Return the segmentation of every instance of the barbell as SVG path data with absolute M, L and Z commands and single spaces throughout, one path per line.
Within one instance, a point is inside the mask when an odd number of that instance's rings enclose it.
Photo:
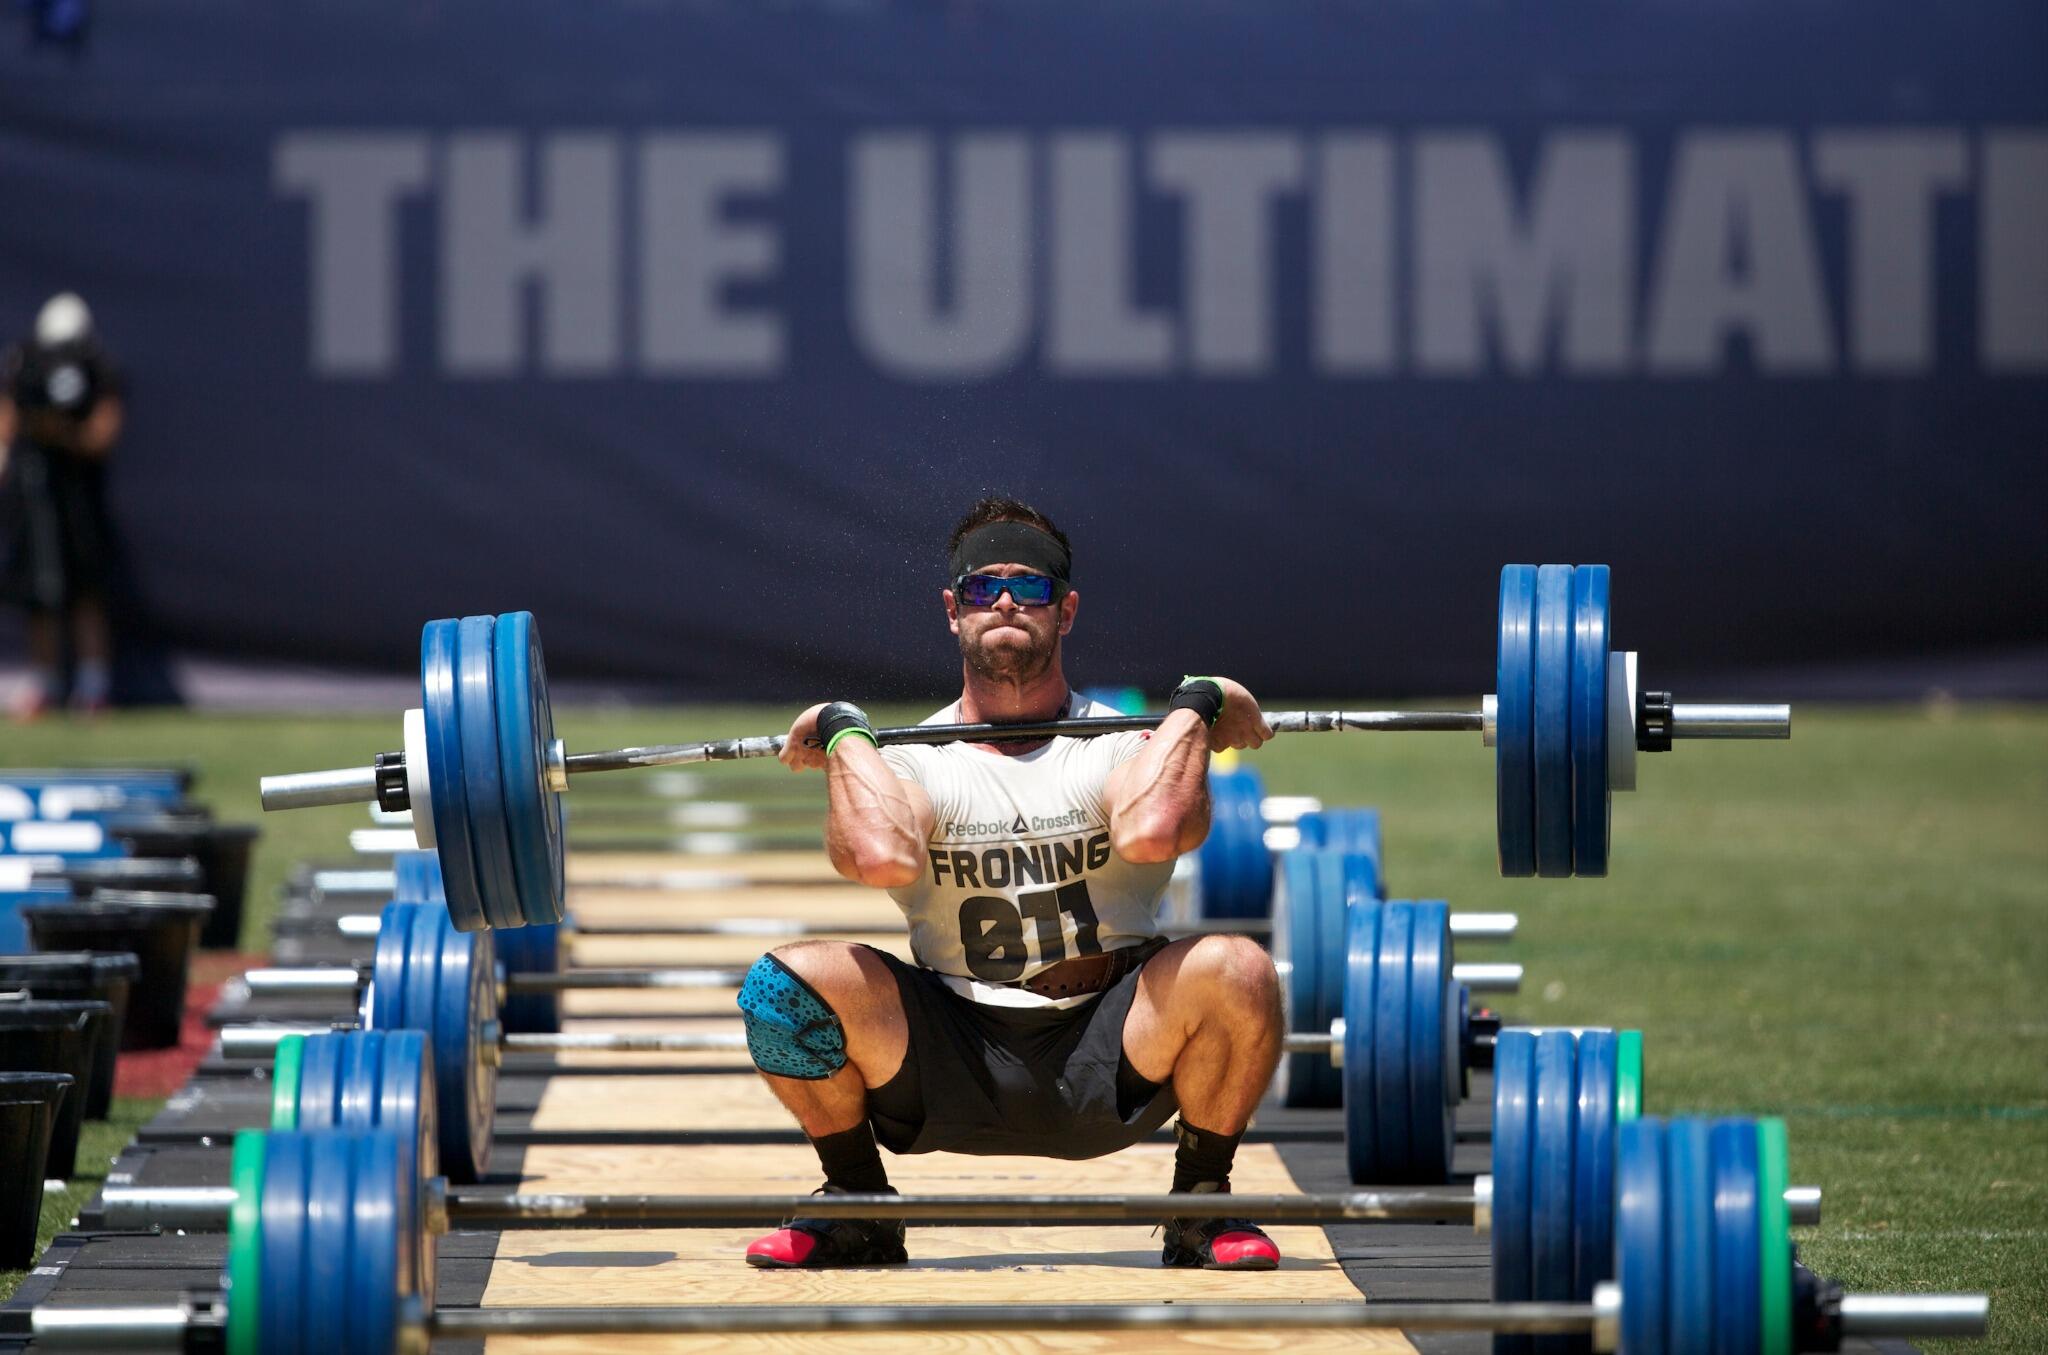
M 1989 1300 L 1973 1295 L 1875 1297 L 1852 1304 L 1794 1268 L 1788 1232 L 1793 1212 L 1782 1184 L 1782 1121 L 1616 1121 L 1608 1125 L 1608 1194 L 1558 1192 L 1543 1169 L 1559 1117 L 1518 1112 L 1509 1097 L 1498 1109 L 1509 1121 L 1496 1131 L 1496 1172 L 1470 1189 L 1418 1188 L 1233 1198 L 1233 1207 L 1271 1222 L 1350 1223 L 1406 1219 L 1469 1219 L 1494 1233 L 1494 1305 L 1337 1305 L 1348 1316 L 1334 1324 L 1606 1333 L 1601 1346 L 1660 1353 L 1699 1322 L 1715 1348 L 1744 1355 L 1792 1348 L 1797 1334 L 1982 1334 Z M 1215 1208 L 1212 1196 L 529 1196 L 450 1190 L 423 1173 L 418 1130 L 251 1131 L 238 1136 L 226 1190 L 108 1188 L 103 1207 L 110 1226 L 228 1227 L 227 1300 L 206 1305 L 232 1352 L 418 1350 L 427 1333 L 455 1335 L 433 1311 L 433 1238 L 451 1226 L 583 1229 L 601 1226 L 690 1227 L 791 1215 L 936 1221 L 1151 1221 Z M 742 1309 L 694 1309 L 674 1324 L 606 1311 L 552 1310 L 461 1331 L 503 1334 L 775 1330 Z M 33 1330 L 61 1348 L 154 1322 L 181 1338 L 188 1323 L 113 1309 L 38 1312 Z M 1528 1041 L 1557 1051 L 1543 1086 L 1578 1082 L 1577 1039 L 1557 1031 Z M 422 1041 L 383 1042 L 400 1088 L 413 1073 L 432 1079 Z M 1579 1245 L 1592 1220 L 1596 1211 L 1616 1245 L 1598 1254 Z M 337 1106 L 392 1105 L 396 1099 L 381 1084 L 370 1094 L 336 1095 Z M 1082 1309 L 1059 1307 L 1035 1324 L 1085 1326 Z M 887 1327 L 896 1308 L 870 1307 L 849 1321 Z M 1512 1179 L 1500 1158 L 1527 1144 L 1528 1168 Z M 1600 1151 L 1574 1121 L 1570 1151 Z M 410 1104 L 424 1112 L 434 1099 L 412 1082 Z M 1121 1307 L 1109 1325 L 1144 1324 Z M 1227 1304 L 1220 1326 L 1248 1310 Z M 919 1320 L 944 1327 L 940 1313 Z
M 422 706 L 405 713 L 403 750 L 381 754 L 367 767 L 265 777 L 261 789 L 266 810 L 373 801 L 386 811 L 412 810 L 419 845 L 441 851 L 450 907 L 463 930 L 559 922 L 564 912 L 562 793 L 574 774 L 775 756 L 785 736 L 769 735 L 569 754 L 555 736 L 538 633 L 530 612 L 429 621 L 422 633 Z M 1636 753 L 1667 750 L 1675 739 L 1788 738 L 1791 713 L 1784 705 L 1683 705 L 1639 687 L 1634 655 L 1608 651 L 1609 577 L 1607 566 L 1509 565 L 1501 577 L 1496 690 L 1473 711 L 1278 711 L 1266 717 L 1276 732 L 1455 731 L 1478 733 L 1496 752 L 1496 814 L 1500 869 L 1505 876 L 1603 875 L 1607 870 L 1612 790 L 1634 788 Z M 1018 741 L 1091 736 L 1155 728 L 1164 717 L 1155 714 L 996 724 L 937 724 L 877 730 L 880 744 Z
M 1483 1231 L 1502 1218 L 1511 1232 L 1551 1229 L 1583 1250 L 1589 1285 L 1605 1262 L 1611 1177 L 1584 1178 L 1581 1191 L 1557 1200 L 1544 1195 L 1547 1180 L 1529 1169 L 1530 1157 L 1561 1151 L 1574 1161 L 1597 1162 L 1612 1156 L 1615 1126 L 1638 1117 L 1641 1098 L 1625 1082 L 1617 1032 L 1595 1029 L 1502 1032 L 1503 1077 L 1496 1089 L 1496 1171 L 1469 1188 L 1370 1189 L 1307 1202 L 1296 1196 L 1232 1196 L 1237 1211 L 1285 1222 L 1400 1220 L 1471 1221 Z M 271 1094 L 271 1130 L 382 1130 L 405 1143 L 407 1169 L 425 1179 L 439 1176 L 435 1065 L 427 1037 L 419 1031 L 345 1031 L 289 1038 L 279 1047 Z M 490 1190 L 449 1190 L 445 1181 L 428 1181 L 427 1234 L 455 1227 L 691 1226 L 808 1211 L 807 1197 L 506 1195 Z M 1181 1212 L 1158 1197 L 937 1197 L 926 1201 L 886 1195 L 877 1217 L 961 1220 L 1107 1221 L 1161 1218 Z M 108 1187 L 100 1205 L 105 1225 L 218 1228 L 249 1181 L 241 1175 L 225 1189 Z M 1780 1187 L 1797 1222 L 1819 1222 L 1818 1190 Z M 819 1206 L 828 1217 L 870 1217 L 834 1198 Z M 1537 1116 L 1538 1105 L 1569 1112 L 1561 1123 Z M 1504 1178 L 1518 1198 L 1501 1200 L 1493 1183 Z M 1599 1243 L 1588 1248 L 1585 1235 L 1597 1226 Z

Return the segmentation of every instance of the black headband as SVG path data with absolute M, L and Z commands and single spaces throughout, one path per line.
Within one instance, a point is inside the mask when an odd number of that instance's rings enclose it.
M 975 528 L 963 538 L 950 557 L 950 576 L 956 578 L 998 564 L 1019 564 L 1065 583 L 1069 581 L 1070 557 L 1068 550 L 1053 536 L 1030 524 L 1017 521 L 1000 521 Z

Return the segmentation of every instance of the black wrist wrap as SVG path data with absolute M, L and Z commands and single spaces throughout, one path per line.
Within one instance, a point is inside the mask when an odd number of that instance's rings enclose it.
M 1167 706 L 1168 711 L 1184 709 L 1195 711 L 1207 726 L 1213 727 L 1223 710 L 1224 700 L 1222 689 L 1214 679 L 1203 677 L 1186 678 L 1173 692 Z
M 866 736 L 871 745 L 876 742 L 869 718 L 861 708 L 849 702 L 836 701 L 826 705 L 819 713 L 816 723 L 817 737 L 829 754 L 837 735 L 853 729 Z

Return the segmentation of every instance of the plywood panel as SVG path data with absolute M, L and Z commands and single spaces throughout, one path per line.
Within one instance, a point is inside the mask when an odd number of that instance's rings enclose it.
M 706 1130 L 787 1130 L 794 1124 L 757 1074 L 750 1072 L 671 1077 L 640 1075 L 618 1078 L 559 1075 L 549 1080 L 531 1121 L 536 1130 L 567 1132 L 599 1130 L 649 1131 Z
M 569 948 L 572 964 L 590 967 L 670 967 L 713 966 L 746 968 L 768 951 L 795 938 L 616 936 L 572 936 Z M 910 958 L 907 937 L 900 925 L 895 935 L 860 935 L 844 938 L 876 947 L 906 960 Z
M 901 924 L 903 913 L 887 892 L 841 882 L 813 884 L 773 883 L 684 890 L 654 889 L 640 890 L 584 888 L 580 897 L 593 901 L 578 911 L 581 917 L 601 916 L 621 922 L 709 921 L 736 918 L 763 918 L 813 922 L 845 921 L 866 924 Z M 571 895 L 571 907 L 575 907 L 579 896 Z
M 567 879 L 572 884 L 628 873 L 685 872 L 698 873 L 716 872 L 756 880 L 797 880 L 838 879 L 820 844 L 816 849 L 725 854 L 690 854 L 662 851 L 634 852 L 571 852 L 566 860 Z
M 563 994 L 563 1013 L 569 1017 L 588 1017 L 594 1014 L 617 1013 L 635 1017 L 646 1016 L 709 1014 L 724 1016 L 737 1014 L 736 987 L 725 988 L 656 990 L 573 990 Z M 599 1021 L 594 1028 L 604 1028 L 606 1023 Z
M 567 901 L 574 916 L 611 925 L 657 925 L 667 922 L 746 917 L 783 918 L 817 922 L 855 922 L 895 926 L 902 925 L 902 912 L 885 892 L 845 883 L 806 885 L 740 884 L 714 889 L 624 889 L 571 884 Z

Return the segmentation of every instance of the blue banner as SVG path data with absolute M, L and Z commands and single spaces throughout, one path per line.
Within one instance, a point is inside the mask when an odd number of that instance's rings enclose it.
M 22 331 L 45 294 L 82 291 L 129 375 L 129 422 L 112 489 L 148 611 L 174 643 L 202 652 L 405 669 L 424 618 L 524 606 L 537 612 L 556 673 L 651 680 L 681 695 L 943 699 L 955 661 L 939 607 L 945 529 L 972 497 L 999 490 L 1037 501 L 1073 535 L 1082 611 L 1069 668 L 1079 680 L 1165 684 L 1187 671 L 1227 671 L 1273 693 L 1474 692 L 1491 676 L 1495 572 L 1508 559 L 1612 562 L 1619 645 L 1642 650 L 1651 682 L 1692 674 L 1728 692 L 1813 667 L 2020 651 L 2043 644 L 2048 367 L 2048 10 L 2028 0 L 1930 8 L 1891 0 L 1543 6 L 1064 0 L 809 3 L 324 5 L 288 0 L 101 6 L 83 46 L 0 44 L 0 321 Z

